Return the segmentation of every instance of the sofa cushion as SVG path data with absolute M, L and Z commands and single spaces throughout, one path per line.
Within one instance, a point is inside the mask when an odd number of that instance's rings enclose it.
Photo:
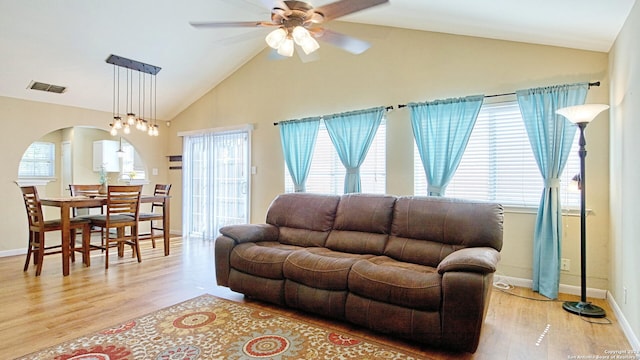
M 396 197 L 385 195 L 361 194 L 348 194 L 342 196 L 338 205 L 334 226 L 326 242 L 326 247 L 338 251 L 382 255 L 387 242 L 391 224 Z
M 249 274 L 271 279 L 284 279 L 282 270 L 285 259 L 292 253 L 297 250 L 301 249 L 301 247 L 286 245 L 281 244 L 277 242 L 257 242 L 255 243 L 243 243 L 234 247 L 231 253 L 230 260 L 230 264 L 231 268 Z
M 285 261 L 283 268 L 284 277 L 299 283 L 315 288 L 329 290 L 346 290 L 349 272 L 353 264 L 359 260 L 372 257 L 372 255 L 365 255 L 337 252 L 324 248 L 309 248 L 293 252 Z
M 359 261 L 354 264 L 349 275 L 349 290 L 355 294 L 378 301 L 421 310 L 436 310 L 440 308 L 441 300 L 441 275 L 431 267 L 398 261 L 386 256 L 378 256 L 368 259 Z
M 338 204 L 341 197 L 334 195 L 326 195 L 303 193 L 290 193 L 280 195 L 272 202 L 267 212 L 266 223 L 280 227 L 279 242 L 285 244 L 301 246 L 324 246 L 326 240 L 330 230 L 332 229 Z
M 500 252 L 503 238 L 503 209 L 501 205 L 489 203 L 457 199 L 434 197 L 401 197 L 396 200 L 390 238 L 383 254 L 398 260 L 436 267 L 447 256 L 457 250 L 468 247 L 491 247 Z

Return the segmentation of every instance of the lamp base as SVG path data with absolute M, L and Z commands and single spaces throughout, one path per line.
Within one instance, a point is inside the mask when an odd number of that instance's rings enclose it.
M 601 318 L 606 316 L 605 310 L 598 306 L 592 304 L 588 302 L 572 302 L 568 301 L 563 303 L 563 309 L 569 312 L 582 316 L 588 317 Z

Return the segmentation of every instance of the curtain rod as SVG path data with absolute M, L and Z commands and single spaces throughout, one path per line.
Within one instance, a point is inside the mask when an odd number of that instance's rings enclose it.
M 503 93 L 499 94 L 485 95 L 484 98 L 488 98 L 499 97 L 503 96 L 516 95 L 516 92 L 512 92 L 508 93 Z M 588 83 L 588 86 L 589 88 L 593 86 L 600 86 L 600 81 L 598 81 L 594 82 Z M 403 108 L 407 106 L 407 104 L 400 104 L 399 103 L 398 108 Z
M 394 108 L 394 106 L 390 105 L 391 106 L 386 106 L 385 109 L 387 112 L 393 110 Z M 276 126 L 280 123 L 278 122 L 274 122 L 273 125 Z

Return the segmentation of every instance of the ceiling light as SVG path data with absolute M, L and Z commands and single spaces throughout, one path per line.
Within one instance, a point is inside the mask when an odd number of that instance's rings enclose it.
M 122 129 L 125 134 L 129 134 L 132 127 L 145 132 L 152 136 L 158 136 L 156 113 L 157 101 L 157 82 L 156 75 L 162 68 L 147 64 L 114 55 L 110 55 L 105 62 L 113 64 L 113 123 L 110 124 L 111 129 L 110 133 L 114 136 L 118 135 L 118 130 Z M 126 72 L 126 77 L 124 83 L 126 117 L 123 119 L 120 113 L 120 90 L 121 92 L 120 72 L 120 68 L 124 68 Z M 133 110 L 134 104 L 134 91 L 135 83 L 132 75 L 132 71 L 138 71 L 138 82 L 137 86 L 138 98 L 138 117 Z M 148 119 L 144 119 L 146 114 L 149 115 Z M 147 93 L 149 101 L 147 102 Z
M 267 35 L 265 39 L 266 43 L 272 48 L 274 49 L 278 49 L 283 42 L 287 37 L 287 31 L 283 28 L 278 28 Z
M 292 38 L 287 37 L 280 45 L 278 48 L 277 53 L 281 55 L 282 56 L 290 57 L 293 55 L 294 49 L 294 42 Z
M 296 26 L 292 32 L 292 36 L 296 44 L 300 46 L 307 55 L 315 51 L 319 48 L 319 44 L 311 35 L 309 31 L 305 28 L 301 26 Z

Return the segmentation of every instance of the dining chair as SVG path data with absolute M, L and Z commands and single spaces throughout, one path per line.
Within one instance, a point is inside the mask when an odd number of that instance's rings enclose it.
M 29 242 L 26 260 L 23 271 L 27 271 L 28 269 L 32 253 L 34 257 L 34 265 L 36 265 L 36 276 L 41 275 L 43 260 L 45 255 L 49 255 L 63 253 L 61 244 L 46 246 L 45 235 L 48 232 L 61 230 L 62 225 L 60 219 L 52 220 L 45 220 L 42 209 L 42 205 L 37 190 L 36 186 L 20 186 L 22 192 L 28 218 L 29 234 L 28 238 Z M 70 246 L 69 253 L 72 261 L 75 261 L 75 252 L 80 251 L 83 255 L 83 262 L 88 265 L 89 261 L 86 250 L 90 239 L 90 221 L 85 218 L 74 217 L 70 219 Z M 78 229 L 82 229 L 82 248 L 77 248 L 75 240 L 75 236 Z
M 98 184 L 69 184 L 70 196 L 81 196 L 94 197 L 99 195 L 99 191 L 100 185 Z M 78 209 L 100 209 L 100 213 L 102 213 L 103 206 L 95 206 L 91 207 L 73 208 L 73 216 L 79 216 Z
M 70 196 L 82 196 L 93 197 L 100 196 L 99 190 L 101 186 L 100 184 L 69 184 Z M 91 216 L 91 209 L 99 209 L 99 213 L 102 214 L 104 213 L 103 207 L 101 204 L 100 206 L 82 207 L 78 208 L 74 207 L 72 211 L 74 217 L 81 216 Z M 103 239 L 103 229 L 98 227 L 93 227 L 92 225 L 91 230 L 92 233 L 100 233 L 100 238 Z M 101 239 L 101 246 L 90 244 L 90 250 L 104 250 L 104 243 Z M 80 214 L 79 210 L 85 210 L 87 214 Z
M 164 204 L 161 202 L 153 202 L 151 205 L 151 212 L 141 212 L 139 216 L 139 221 L 149 221 L 150 225 L 150 233 L 139 234 L 140 240 L 151 240 L 153 249 L 156 247 L 155 239 L 157 238 L 164 237 L 164 210 L 163 212 Z M 154 196 L 169 196 L 171 184 L 155 184 Z M 161 231 L 160 235 L 155 231 Z M 160 208 L 160 212 L 155 211 Z M 158 225 L 159 221 L 162 225 Z
M 97 226 L 104 230 L 105 269 L 109 268 L 109 249 L 112 247 L 118 247 L 118 256 L 123 256 L 124 245 L 129 245 L 132 247 L 133 255 L 137 257 L 137 261 L 141 263 L 141 256 L 138 238 L 138 233 L 140 200 L 142 185 L 109 185 L 107 190 L 106 209 L 105 214 L 87 216 L 86 218 L 90 220 L 92 226 Z M 110 232 L 111 229 L 116 229 L 115 233 Z M 130 232 L 125 232 L 128 227 Z

